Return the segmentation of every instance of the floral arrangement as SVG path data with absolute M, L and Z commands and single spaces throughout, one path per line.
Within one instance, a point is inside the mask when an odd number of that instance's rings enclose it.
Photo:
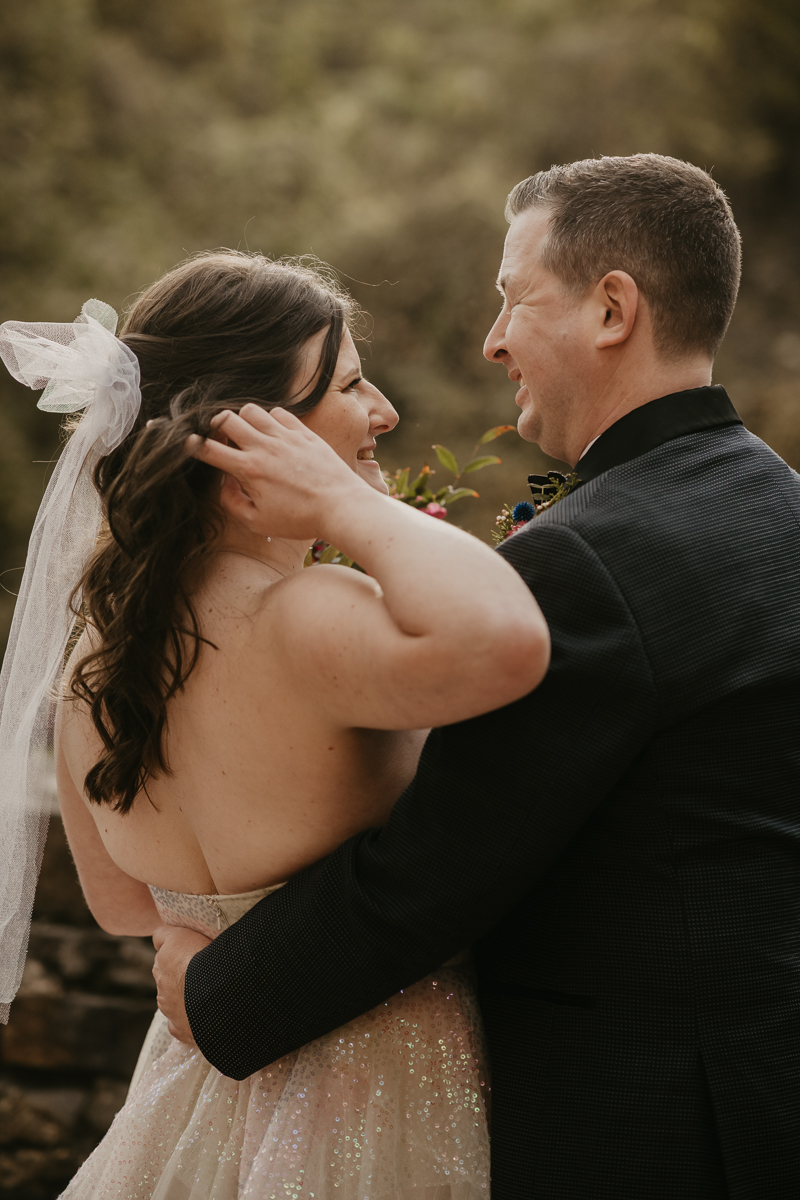
M 551 471 L 544 475 L 529 475 L 528 480 L 534 503 L 526 501 L 520 502 L 512 507 L 506 504 L 496 519 L 496 528 L 493 532 L 493 539 L 497 544 L 525 528 L 529 521 L 565 498 L 580 481 L 575 471 L 566 476 L 557 471 Z
M 522 501 L 511 507 L 505 503 L 495 522 L 496 528 L 491 534 L 496 544 L 502 541 L 523 529 L 536 514 L 536 507 L 528 501 Z
M 413 481 L 409 467 L 392 474 L 383 472 L 391 496 L 437 519 L 448 519 L 448 506 L 465 497 L 477 498 L 479 493 L 470 487 L 460 485 L 464 477 L 492 465 L 499 465 L 502 460 L 494 454 L 478 454 L 481 448 L 516 427 L 512 425 L 500 425 L 488 429 L 477 442 L 470 459 L 462 469 L 454 454 L 444 445 L 436 444 L 432 446 L 440 465 L 453 476 L 452 481 L 434 491 L 431 478 L 437 473 L 426 463 Z M 319 541 L 314 543 L 306 559 L 306 567 L 322 562 L 361 568 L 335 547 Z

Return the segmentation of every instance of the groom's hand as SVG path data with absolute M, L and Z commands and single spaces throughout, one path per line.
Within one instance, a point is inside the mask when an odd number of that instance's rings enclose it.
M 209 944 L 210 939 L 193 930 L 169 925 L 161 925 L 153 932 L 153 942 L 157 953 L 153 968 L 153 973 L 158 989 L 157 999 L 158 1007 L 167 1019 L 170 1034 L 177 1039 L 191 1045 L 196 1045 L 186 1014 L 184 1000 L 184 984 L 186 971 L 191 958 Z

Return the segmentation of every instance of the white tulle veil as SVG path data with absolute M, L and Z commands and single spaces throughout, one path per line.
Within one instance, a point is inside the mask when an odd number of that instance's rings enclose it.
M 102 506 L 91 475 L 99 458 L 117 447 L 133 428 L 141 403 L 139 364 L 134 353 L 116 338 L 117 313 L 98 300 L 88 300 L 74 324 L 6 322 L 0 326 L 0 356 L 13 377 L 34 390 L 45 388 L 37 407 L 60 414 L 86 409 L 58 460 L 35 521 L 0 679 L 0 1022 L 6 1022 L 21 979 L 28 942 L 33 901 L 49 820 L 48 780 L 54 712 L 54 688 L 63 670 L 64 654 L 76 619 L 70 608 L 71 595 L 97 542 Z

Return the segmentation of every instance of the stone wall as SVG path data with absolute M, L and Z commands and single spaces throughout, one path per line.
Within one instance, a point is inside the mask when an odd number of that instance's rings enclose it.
M 155 986 L 151 971 L 154 954 L 150 939 L 111 936 L 99 929 L 84 903 L 59 816 L 52 818 L 34 911 L 34 922 L 23 982 L 6 1027 L 0 1027 L 0 1200 L 49 1200 L 57 1196 L 108 1127 L 124 1101 L 129 1080 L 155 1008 Z

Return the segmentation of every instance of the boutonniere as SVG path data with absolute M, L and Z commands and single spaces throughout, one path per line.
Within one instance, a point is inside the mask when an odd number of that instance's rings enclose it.
M 496 529 L 493 533 L 494 542 L 499 543 L 521 530 L 535 517 L 547 510 L 566 497 L 575 486 L 581 482 L 575 471 L 565 476 L 558 471 L 551 471 L 544 475 L 530 474 L 528 480 L 534 503 L 523 501 L 511 507 L 507 503 L 496 519 Z

